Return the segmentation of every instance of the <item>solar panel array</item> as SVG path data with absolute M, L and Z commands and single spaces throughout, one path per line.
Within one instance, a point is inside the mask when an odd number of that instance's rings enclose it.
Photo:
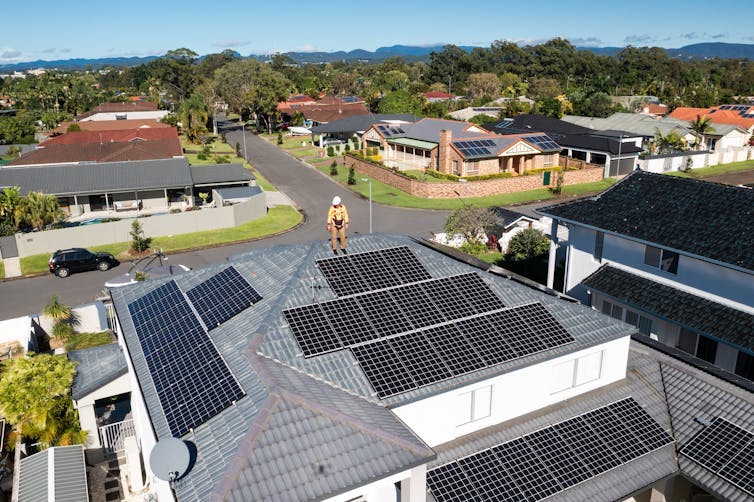
M 673 439 L 638 404 L 634 399 L 629 397 L 625 399 L 466 457 L 431 470 L 427 474 L 427 483 L 435 499 L 439 502 L 466 500 L 501 500 L 522 501 L 539 500 L 560 492 L 672 443 Z
M 754 433 L 740 427 L 719 416 L 708 426 L 691 439 L 680 451 L 685 456 L 738 487 L 754 497 Z
M 397 126 L 387 125 L 377 125 L 377 127 L 383 135 L 387 138 L 395 136 L 404 135 L 405 131 L 401 127 Z
M 465 157 L 477 157 L 494 155 L 490 148 L 495 146 L 496 143 L 492 140 L 488 139 L 483 139 L 481 140 L 470 140 L 454 141 L 453 144 Z
M 573 342 L 574 338 L 563 328 L 541 304 L 536 303 L 509 309 L 486 313 L 390 338 L 377 340 L 367 344 L 350 347 L 353 353 L 379 397 L 384 398 L 504 362 Z
M 202 283 L 186 292 L 189 299 L 198 313 L 207 329 L 210 330 L 226 321 L 262 299 L 261 295 L 242 277 L 234 267 L 230 266 Z
M 498 309 L 504 307 L 502 302 L 482 279 L 475 272 L 461 275 L 418 282 L 341 298 L 325 302 L 287 309 L 283 313 L 305 357 L 309 357 L 367 342 L 372 340 Z
M 172 436 L 180 437 L 217 414 L 245 395 L 243 391 L 205 331 L 175 281 L 170 281 L 129 304 L 128 307 L 145 360 Z
M 424 280 L 432 278 L 429 273 L 408 247 L 404 246 L 317 260 L 316 264 L 337 296 L 344 296 Z
M 526 141 L 535 145 L 539 148 L 544 151 L 558 151 L 562 148 L 550 138 L 546 135 L 539 135 L 537 136 L 527 136 L 523 138 Z

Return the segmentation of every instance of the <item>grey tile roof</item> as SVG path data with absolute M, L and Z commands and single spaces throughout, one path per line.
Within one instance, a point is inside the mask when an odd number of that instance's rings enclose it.
M 678 448 L 683 448 L 696 433 L 705 427 L 698 419 L 711 421 L 717 417 L 722 417 L 750 431 L 754 431 L 754 394 L 708 374 L 690 367 L 670 357 L 655 355 L 661 369 L 667 405 L 672 421 L 672 426 Z M 678 458 L 680 468 L 685 477 L 691 480 L 723 500 L 736 501 L 748 501 L 752 498 L 734 485 L 681 454 Z M 651 353 L 658 354 L 650 349 L 645 349 Z
M 255 176 L 241 164 L 219 164 L 215 165 L 195 165 L 189 166 L 194 185 L 227 183 L 246 182 L 255 179 Z
M 597 118 L 582 116 L 564 116 L 562 120 L 577 125 L 592 129 L 607 130 L 617 130 L 628 131 L 646 137 L 653 137 L 658 129 L 664 135 L 674 131 L 682 135 L 688 134 L 693 132 L 688 121 L 681 120 L 670 117 L 652 117 L 647 115 L 619 112 L 605 118 Z M 735 130 L 744 131 L 740 126 L 713 123 L 714 131 L 706 132 L 706 136 L 723 136 Z
M 178 483 L 179 499 L 205 499 L 212 493 L 232 494 L 240 500 L 250 493 L 272 493 L 281 488 L 275 474 L 296 470 L 298 476 L 311 476 L 309 469 L 322 460 L 311 452 L 332 440 L 334 432 L 348 439 L 340 445 L 338 462 L 354 462 L 353 467 L 319 485 L 288 487 L 291 498 L 316 498 L 311 490 L 322 496 L 374 480 L 375 473 L 397 472 L 397 465 L 404 469 L 430 454 L 418 439 L 388 412 L 388 408 L 545 360 L 628 335 L 632 329 L 581 305 L 564 302 L 506 279 L 485 273 L 484 279 L 509 307 L 539 300 L 576 339 L 574 343 L 415 390 L 380 402 L 350 351 L 341 351 L 305 359 L 282 314 L 282 309 L 335 298 L 315 263 L 315 259 L 333 256 L 326 242 L 312 242 L 307 244 L 256 249 L 228 259 L 262 296 L 263 300 L 209 332 L 211 338 L 247 395 L 185 437 L 196 444 L 199 458 L 191 473 Z M 119 288 L 112 293 L 125 341 L 158 439 L 170 434 L 126 306 L 168 280 L 155 280 Z M 407 245 L 435 278 L 474 270 L 470 266 L 440 254 L 408 238 L 375 234 L 348 239 L 351 253 Z M 183 274 L 173 278 L 182 290 L 188 290 L 228 265 L 221 264 Z M 303 468 L 287 453 L 291 449 L 306 452 L 307 463 Z M 254 440 L 270 441 L 266 449 L 258 449 Z M 361 448 L 365 439 L 372 445 L 366 449 Z
M 716 339 L 754 353 L 754 315 L 712 301 L 608 265 L 603 266 L 581 282 L 584 286 L 608 295 L 625 304 L 651 313 Z
M 537 212 L 560 220 L 580 224 L 698 257 L 754 272 L 754 234 L 752 224 L 754 220 L 754 190 L 710 182 L 639 171 L 634 171 L 607 190 L 598 195 L 542 208 Z
M 58 502 L 80 502 L 89 500 L 87 482 L 84 450 L 81 445 L 53 447 L 22 459 L 20 463 L 18 502 L 38 502 L 47 500 Z M 50 483 L 52 483 L 52 497 L 49 496 Z
M 439 143 L 439 134 L 441 130 L 449 130 L 452 134 L 452 139 L 471 138 L 476 136 L 487 135 L 487 133 L 478 133 L 466 131 L 470 123 L 451 120 L 425 118 L 413 124 L 406 124 L 401 126 L 405 132 L 405 137 L 430 142 Z
M 123 375 L 128 371 L 124 353 L 120 345 L 115 343 L 68 352 L 68 358 L 76 363 L 76 373 L 72 387 L 72 399 L 78 400 L 97 389 Z
M 415 122 L 420 119 L 417 116 L 409 114 L 368 114 L 366 115 L 358 115 L 352 116 L 322 124 L 317 125 L 311 128 L 311 132 L 319 134 L 324 133 L 351 133 L 359 131 L 364 131 L 374 124 L 389 121 L 394 121 Z
M 213 189 L 224 199 L 233 199 L 249 197 L 261 194 L 263 191 L 261 187 L 257 186 L 249 187 L 251 186 L 241 186 L 237 187 L 221 188 Z
M 40 191 L 47 194 L 60 195 L 89 194 L 106 192 L 119 192 L 158 188 L 184 187 L 193 185 L 187 160 L 182 157 L 178 158 L 155 160 L 65 165 L 42 165 L 22 167 L 6 167 L 0 170 L 0 186 L 20 186 L 22 196 L 32 191 Z

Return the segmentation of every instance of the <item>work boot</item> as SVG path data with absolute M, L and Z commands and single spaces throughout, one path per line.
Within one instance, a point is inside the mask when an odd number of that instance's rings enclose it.
M 333 252 L 336 256 L 338 253 L 337 249 L 333 249 Z
M 345 248 L 341 250 L 344 255 L 348 253 L 347 252 Z

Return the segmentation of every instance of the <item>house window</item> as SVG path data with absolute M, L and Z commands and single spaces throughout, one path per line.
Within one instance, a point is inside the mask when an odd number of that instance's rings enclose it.
M 634 326 L 638 328 L 639 332 L 644 335 L 650 335 L 651 332 L 652 320 L 642 316 L 637 313 L 630 310 L 626 310 L 625 322 Z
M 622 320 L 623 316 L 623 309 L 619 306 L 607 301 L 603 301 L 602 309 L 602 313 L 619 320 Z
M 593 255 L 594 260 L 601 262 L 602 258 L 604 241 L 604 233 L 598 230 L 595 235 L 595 243 Z
M 736 374 L 750 380 L 754 381 L 754 356 L 740 351 L 738 353 L 735 371 Z
M 465 164 L 466 171 L 465 174 L 468 175 L 475 175 L 479 173 L 479 161 L 466 161 Z
M 554 163 L 554 159 L 555 155 L 553 154 L 547 154 L 543 155 L 543 167 L 552 167 Z
M 562 363 L 553 367 L 553 393 L 559 392 L 598 380 L 601 376 L 601 372 L 603 365 L 603 350 L 595 353 L 586 355 L 579 358 Z
M 645 251 L 644 264 L 654 267 L 673 274 L 677 274 L 679 255 L 675 252 L 647 245 Z
M 705 337 L 685 328 L 681 328 L 679 336 L 678 347 L 679 349 L 714 365 L 717 351 L 717 342 L 709 338 Z
M 491 416 L 491 401 L 492 395 L 491 390 L 492 386 L 487 386 L 460 395 L 460 401 L 458 409 L 460 414 L 458 425 L 462 425 Z
M 452 163 L 452 174 L 456 175 L 456 176 L 460 175 L 459 169 L 458 160 L 453 160 Z

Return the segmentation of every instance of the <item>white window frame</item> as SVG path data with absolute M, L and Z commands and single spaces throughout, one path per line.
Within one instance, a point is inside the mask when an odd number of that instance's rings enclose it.
M 459 426 L 461 426 L 490 417 L 492 408 L 492 385 L 487 385 L 459 395 L 460 400 L 459 405 L 459 412 L 463 415 L 459 417 Z
M 602 375 L 604 367 L 604 350 L 601 350 L 572 359 L 553 366 L 553 388 L 550 394 L 555 394 L 599 380 Z M 597 364 L 593 364 L 591 368 L 597 367 L 597 371 L 589 373 L 590 366 L 588 364 L 596 359 Z

